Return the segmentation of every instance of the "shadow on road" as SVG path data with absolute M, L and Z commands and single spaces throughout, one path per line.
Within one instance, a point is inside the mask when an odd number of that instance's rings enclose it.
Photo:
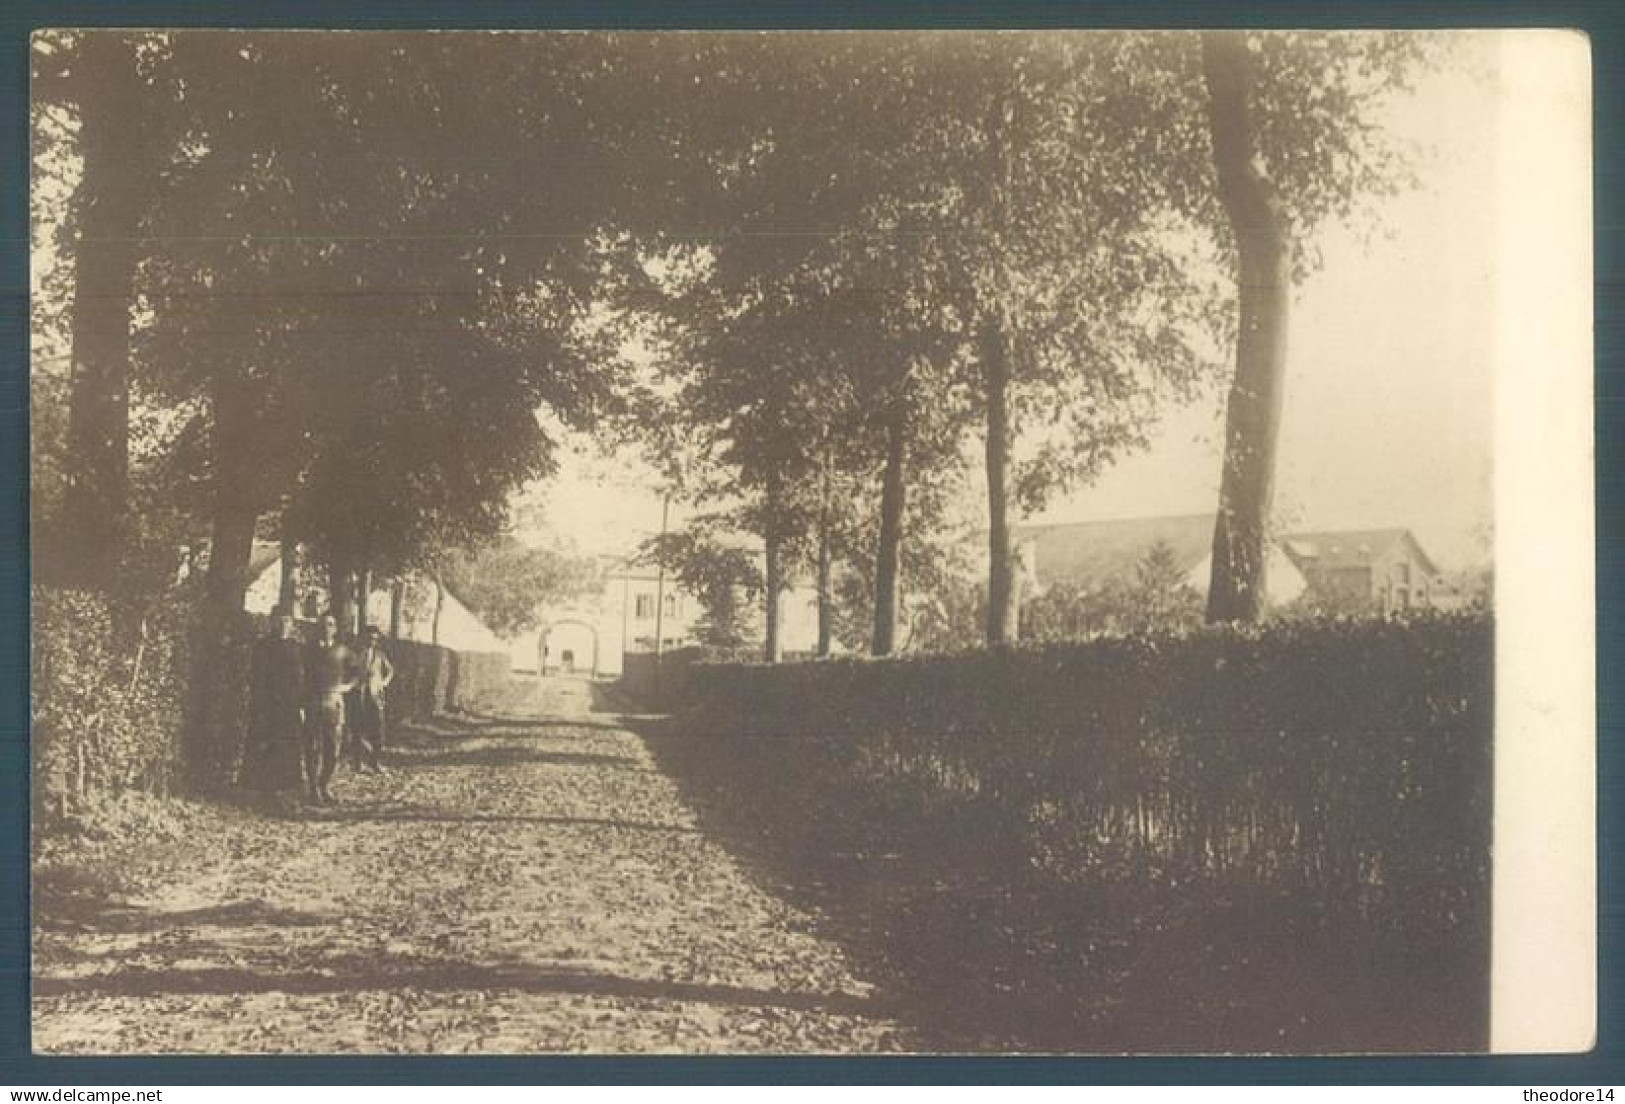
M 237 996 L 257 993 L 328 994 L 388 989 L 427 993 L 486 991 L 716 1004 L 862 1016 L 887 1015 L 887 1009 L 874 999 L 847 993 L 779 990 L 629 977 L 615 974 L 500 963 L 479 963 L 415 955 L 331 955 L 305 971 L 273 973 L 235 967 L 172 969 L 131 968 L 80 978 L 36 977 L 33 990 L 36 999 L 72 995 L 135 997 L 191 995 Z
M 306 819 L 317 822 L 353 824 L 487 824 L 546 825 L 566 827 L 584 827 L 628 831 L 691 834 L 699 830 L 692 825 L 651 823 L 604 818 L 463 813 L 418 806 L 341 806 L 313 809 Z
M 473 766 L 494 767 L 524 764 L 602 768 L 637 771 L 649 771 L 648 765 L 634 757 L 599 753 L 542 750 L 515 743 L 462 748 L 441 749 L 419 744 L 403 744 L 385 750 L 386 762 L 407 767 Z
M 258 900 L 241 901 L 195 909 L 172 911 L 141 908 L 87 896 L 59 893 L 46 886 L 35 887 L 35 925 L 44 930 L 73 931 L 91 931 L 101 934 L 150 934 L 191 927 L 254 927 L 259 926 L 310 927 L 331 923 L 331 916 L 275 907 Z
M 415 732 L 440 737 L 482 738 L 497 735 L 512 735 L 519 736 L 552 732 L 569 733 L 573 730 L 617 730 L 621 727 L 611 722 L 582 719 L 547 719 L 543 717 L 532 718 L 526 714 L 503 715 L 457 714 L 403 722 L 400 727 L 402 733 Z
M 705 833 L 725 847 L 770 890 L 814 917 L 820 934 L 835 941 L 906 1009 L 906 1017 L 929 1050 L 1007 1052 L 1055 1048 L 1058 1035 L 1076 1036 L 1055 1022 L 1057 1003 L 1032 999 L 1047 983 L 1027 981 L 1032 962 L 1021 961 L 1018 949 L 997 936 L 1033 919 L 1031 903 L 1012 897 L 1009 879 L 996 875 L 1004 860 L 976 840 L 935 838 L 906 831 L 878 834 L 838 810 L 812 807 L 797 800 L 809 788 L 780 786 L 774 779 L 786 771 L 815 774 L 837 769 L 806 749 L 710 741 L 664 715 L 622 715 L 624 723 L 643 738 L 663 772 L 674 780 Z M 1026 986 L 1020 999 L 1010 999 L 1014 989 Z

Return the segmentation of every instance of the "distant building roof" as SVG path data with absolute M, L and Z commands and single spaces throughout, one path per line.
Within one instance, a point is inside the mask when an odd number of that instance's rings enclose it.
M 1175 564 L 1183 575 L 1195 570 L 1211 554 L 1215 515 L 1208 514 L 1041 525 L 1027 525 L 1015 527 L 1012 540 L 1017 547 L 1032 545 L 1032 566 L 1040 586 L 1062 580 L 1095 588 L 1111 582 L 1130 580 L 1149 550 L 1160 543 L 1172 552 Z
M 1288 553 L 1301 568 L 1319 570 L 1333 570 L 1368 567 L 1392 549 L 1395 544 L 1408 542 L 1429 573 L 1438 574 L 1438 568 L 1409 530 L 1404 528 L 1332 531 L 1290 534 L 1283 537 L 1282 542 Z
M 1212 513 L 1056 524 L 1022 525 L 1013 529 L 1013 542 L 1041 589 L 1059 581 L 1095 590 L 1114 583 L 1131 582 L 1148 551 L 1160 544 L 1169 549 L 1178 572 L 1189 577 L 1204 574 L 1211 555 L 1215 518 Z M 1278 538 L 1275 571 L 1297 573 L 1367 567 L 1391 551 L 1396 544 L 1405 543 L 1428 572 L 1436 576 L 1440 570 L 1408 529 L 1393 528 L 1295 533 Z M 978 544 L 986 544 L 985 530 L 975 535 Z

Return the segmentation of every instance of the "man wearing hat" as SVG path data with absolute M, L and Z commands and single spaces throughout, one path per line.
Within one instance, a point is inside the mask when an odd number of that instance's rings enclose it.
M 382 769 L 379 758 L 386 736 L 386 692 L 394 676 L 394 668 L 382 644 L 382 632 L 375 626 L 369 626 L 365 631 L 360 653 L 360 684 L 358 688 L 353 731 L 354 738 L 353 753 L 358 766 L 364 765 L 376 772 Z

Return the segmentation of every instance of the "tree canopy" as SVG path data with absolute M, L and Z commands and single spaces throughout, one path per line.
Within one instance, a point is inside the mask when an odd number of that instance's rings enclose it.
M 565 604 L 600 590 L 603 583 L 602 570 L 597 560 L 558 549 L 526 545 L 508 535 L 489 542 L 473 551 L 460 551 L 448 557 L 443 580 L 494 633 L 508 639 L 539 627 L 548 606 Z
M 212 534 L 211 593 L 222 610 L 239 605 L 248 546 L 258 529 L 309 545 L 337 571 L 399 572 L 496 538 L 515 490 L 550 473 L 561 428 L 621 440 L 630 427 L 681 481 L 671 489 L 761 539 L 770 657 L 776 594 L 797 576 L 815 578 L 825 641 L 837 630 L 837 593 L 868 603 L 873 650 L 895 648 L 906 589 L 930 585 L 944 498 L 979 448 L 988 486 L 987 640 L 1014 640 L 1021 613 L 1009 534 L 1020 519 L 1142 445 L 1163 409 L 1192 399 L 1235 358 L 1211 616 L 1250 615 L 1225 595 L 1259 593 L 1289 283 L 1315 266 L 1314 231 L 1407 182 L 1403 155 L 1370 120 L 1434 49 L 1424 35 L 1111 33 L 309 35 L 200 32 L 63 32 L 35 40 L 36 162 L 71 193 L 54 223 L 75 277 L 60 300 L 72 348 L 60 498 L 39 527 L 68 549 L 166 512 Z M 86 562 L 85 578 L 108 578 L 110 564 Z

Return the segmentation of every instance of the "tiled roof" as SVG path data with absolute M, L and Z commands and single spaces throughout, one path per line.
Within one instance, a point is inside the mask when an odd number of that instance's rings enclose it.
M 1283 537 L 1282 543 L 1288 553 L 1302 569 L 1333 570 L 1366 567 L 1391 550 L 1396 543 L 1409 541 L 1426 567 L 1436 574 L 1437 568 L 1409 531 L 1403 528 L 1352 530 L 1290 534 Z
M 1111 582 L 1132 580 L 1136 568 L 1152 548 L 1161 543 L 1169 548 L 1181 573 L 1189 573 L 1211 554 L 1214 525 L 1213 514 L 1058 524 L 1017 526 L 1013 535 L 1016 548 L 1032 543 L 1035 572 L 1041 586 L 1058 580 L 1094 588 Z
M 1180 572 L 1188 574 L 1211 555 L 1215 520 L 1213 513 L 1015 527 L 1014 546 L 1033 545 L 1033 563 L 1040 586 L 1059 581 L 1095 588 L 1111 583 L 1131 580 L 1139 563 L 1156 544 L 1167 545 Z M 1438 570 L 1407 528 L 1297 533 L 1280 538 L 1279 543 L 1299 568 L 1335 569 L 1368 565 L 1400 541 L 1408 541 L 1429 571 Z M 985 543 L 985 532 L 976 535 L 979 544 Z

